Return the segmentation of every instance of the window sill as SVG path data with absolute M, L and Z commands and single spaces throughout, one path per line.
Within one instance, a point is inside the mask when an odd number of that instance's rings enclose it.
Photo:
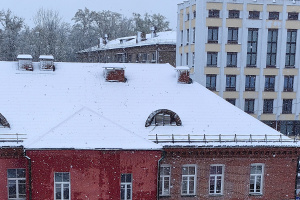
M 254 65 L 246 65 L 247 68 L 256 68 L 258 66 Z
M 223 196 L 223 194 L 209 194 L 209 196 L 213 196 L 214 197 L 219 196 Z
M 249 196 L 263 196 L 263 194 L 259 193 L 250 193 Z
M 266 68 L 276 68 L 276 66 L 272 65 L 267 65 Z
M 218 44 L 218 41 L 209 41 L 206 43 L 211 44 Z
M 285 66 L 285 68 L 295 68 L 295 66 Z
M 245 91 L 255 91 L 255 89 L 253 88 L 254 89 L 250 88 L 246 88 Z
M 196 195 L 195 194 L 191 195 L 187 195 L 181 194 L 181 197 L 196 197 Z

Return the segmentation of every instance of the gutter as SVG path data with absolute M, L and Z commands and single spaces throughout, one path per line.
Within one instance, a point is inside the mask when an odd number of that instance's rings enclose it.
M 29 175 L 28 174 L 29 181 L 29 200 L 32 200 L 32 179 L 31 164 L 31 158 L 26 155 L 26 151 L 24 149 L 24 157 L 27 159 L 28 163 L 28 167 L 29 173 L 28 171 Z
M 159 192 L 160 182 L 160 171 L 161 161 L 164 159 L 165 155 L 165 151 L 162 152 L 162 156 L 158 161 L 158 165 L 157 180 L 157 200 L 161 199 L 160 198 Z

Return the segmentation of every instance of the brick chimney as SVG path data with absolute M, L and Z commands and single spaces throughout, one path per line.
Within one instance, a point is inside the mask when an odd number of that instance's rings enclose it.
M 109 64 L 105 66 L 104 67 L 104 76 L 106 81 L 109 82 L 126 82 L 127 79 L 125 77 L 125 66 L 118 64 Z
M 176 72 L 177 82 L 179 83 L 186 84 L 190 84 L 192 83 L 192 79 L 190 77 L 190 68 L 186 66 L 179 66 L 175 68 L 175 69 L 177 73 Z

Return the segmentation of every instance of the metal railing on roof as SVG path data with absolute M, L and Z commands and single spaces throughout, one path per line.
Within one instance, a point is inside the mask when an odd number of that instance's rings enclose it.
M 9 142 L 18 143 L 25 142 L 23 141 L 28 138 L 24 137 L 26 136 L 26 134 L 12 133 L 3 133 L 1 134 L 0 135 L 0 143 L 5 142 Z
M 228 142 L 235 143 L 258 143 L 262 142 L 267 143 L 296 143 L 300 140 L 297 137 L 291 138 L 288 137 L 280 134 L 281 135 L 251 135 L 253 134 L 247 135 L 236 135 L 238 134 L 230 135 L 221 135 L 223 134 L 215 135 L 205 135 L 207 134 L 199 135 L 189 135 L 191 134 L 183 135 L 176 135 L 172 134 L 164 135 L 156 134 L 154 135 L 148 135 L 150 140 L 156 143 L 230 143 Z

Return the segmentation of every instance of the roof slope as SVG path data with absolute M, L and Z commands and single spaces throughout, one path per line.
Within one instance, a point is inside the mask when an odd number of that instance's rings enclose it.
M 265 142 L 255 142 L 255 138 L 264 138 L 266 134 L 268 140 L 275 139 L 292 140 L 269 127 L 229 103 L 197 83 L 189 84 L 178 84 L 176 80 L 176 73 L 173 67 L 168 64 L 120 64 L 125 70 L 127 82 L 123 83 L 115 82 L 105 82 L 103 75 L 103 67 L 110 65 L 87 63 L 56 63 L 56 72 L 46 72 L 38 70 L 38 63 L 34 63 L 35 70 L 31 72 L 17 71 L 17 62 L 0 62 L 0 78 L 5 84 L 0 84 L 0 89 L 4 95 L 0 99 L 0 111 L 6 118 L 10 124 L 11 128 L 0 128 L 0 134 L 9 133 L 27 134 L 27 139 L 22 143 L 25 147 L 38 148 L 115 148 L 132 149 L 137 148 L 152 149 L 161 147 L 140 139 L 155 139 L 157 134 L 165 137 L 178 139 L 187 141 L 181 145 L 209 146 L 214 145 L 244 146 L 261 145 L 266 146 L 297 145 L 297 143 Z M 178 114 L 182 122 L 182 126 L 153 126 L 145 127 L 145 123 L 150 114 L 159 109 L 168 109 Z M 221 143 L 217 142 L 209 143 L 202 142 L 188 143 L 188 133 L 191 139 L 200 138 L 204 135 L 208 139 L 218 140 L 221 134 L 223 140 L 236 137 L 236 142 Z M 238 142 L 247 139 L 251 136 L 254 142 Z M 164 143 L 164 145 L 179 145 L 176 143 Z M 11 144 L 2 143 L 6 146 Z

